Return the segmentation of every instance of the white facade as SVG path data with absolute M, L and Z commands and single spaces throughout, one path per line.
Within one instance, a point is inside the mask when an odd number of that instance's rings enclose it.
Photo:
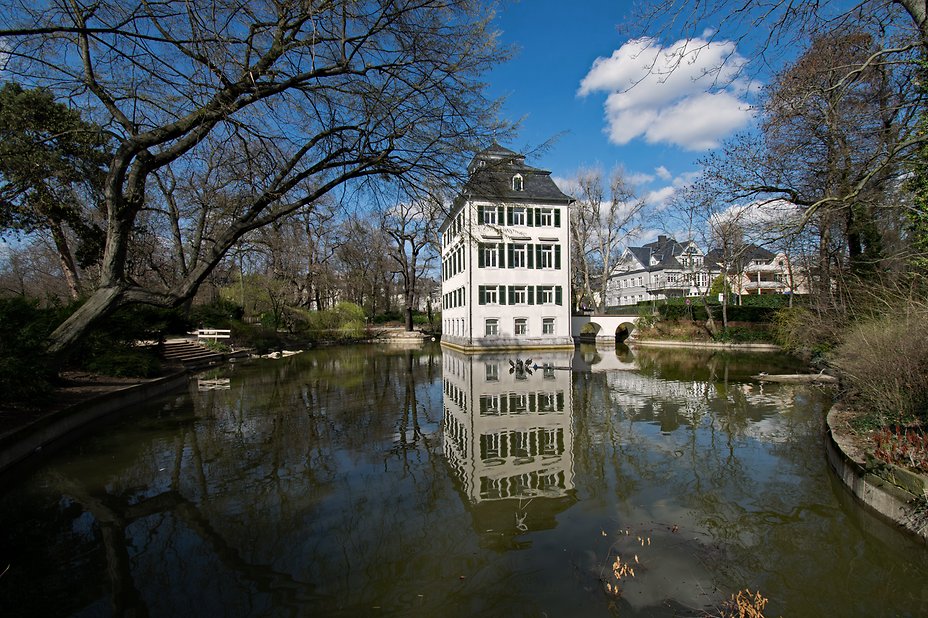
M 572 347 L 570 308 L 569 198 L 558 190 L 548 172 L 525 166 L 523 157 L 496 145 L 477 155 L 471 166 L 471 179 L 441 228 L 442 254 L 442 343 L 466 349 Z
M 783 253 L 778 253 L 765 260 L 766 256 L 753 258 L 746 264 L 740 276 L 734 276 L 735 281 L 733 287 L 738 294 L 747 295 L 778 294 L 808 294 L 808 278 L 803 270 L 791 265 L 787 256 Z

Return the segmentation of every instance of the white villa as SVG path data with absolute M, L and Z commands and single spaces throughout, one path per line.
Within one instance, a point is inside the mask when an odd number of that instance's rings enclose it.
M 682 243 L 661 234 L 656 241 L 637 247 L 626 247 L 607 286 L 606 306 L 632 305 L 641 301 L 666 299 L 670 297 L 699 296 L 706 292 L 711 284 L 711 273 L 704 254 L 695 242 L 688 240 Z
M 442 264 L 442 344 L 464 350 L 526 348 L 572 348 L 570 297 L 569 206 L 573 200 L 558 189 L 549 172 L 525 165 L 525 157 L 495 144 L 476 155 L 468 169 L 469 179 L 441 228 Z
M 753 244 L 748 244 L 739 252 L 737 258 L 727 267 L 732 292 L 739 295 L 785 294 L 807 294 L 809 290 L 808 273 L 802 268 L 792 264 L 786 254 L 773 252 Z M 716 273 L 723 272 L 725 264 L 721 252 L 714 250 L 706 254 L 706 260 L 712 262 Z

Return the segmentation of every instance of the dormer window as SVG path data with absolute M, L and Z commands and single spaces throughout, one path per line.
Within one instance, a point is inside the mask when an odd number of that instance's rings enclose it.
M 512 190 L 520 192 L 524 190 L 523 179 L 523 177 L 518 174 L 512 177 Z

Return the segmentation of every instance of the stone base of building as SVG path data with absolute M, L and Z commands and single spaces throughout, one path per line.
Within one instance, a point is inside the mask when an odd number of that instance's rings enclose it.
M 442 346 L 461 351 L 468 352 L 522 350 L 547 350 L 574 349 L 575 345 L 572 337 L 522 338 L 482 338 L 470 340 L 468 338 L 443 335 L 441 341 Z

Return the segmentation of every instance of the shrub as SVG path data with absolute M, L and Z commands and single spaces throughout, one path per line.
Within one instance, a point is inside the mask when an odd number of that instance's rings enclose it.
M 882 317 L 861 322 L 851 327 L 845 339 L 833 354 L 833 362 L 841 371 L 846 382 L 861 408 L 872 411 L 882 425 L 902 423 L 915 418 L 923 423 L 928 422 L 928 310 L 922 309 L 899 317 Z
M 839 342 L 846 323 L 833 314 L 821 314 L 808 307 L 795 307 L 778 309 L 773 315 L 773 334 L 775 341 L 788 352 L 810 356 L 814 358 L 822 358 L 833 349 Z
M 366 321 L 366 315 L 362 307 L 350 302 L 339 302 L 332 311 L 336 315 L 339 326 L 352 322 L 359 322 L 363 325 Z
M 225 299 L 220 299 L 212 303 L 200 305 L 196 305 L 191 308 L 189 314 L 189 321 L 192 326 L 200 326 L 214 328 L 229 328 L 233 322 L 241 321 L 244 314 L 243 308 L 235 302 Z
M 715 341 L 730 343 L 768 343 L 773 341 L 773 337 L 768 329 L 756 326 L 752 327 L 740 326 L 731 326 L 717 333 L 714 337 Z
M 0 388 L 6 404 L 32 403 L 39 404 L 46 400 L 57 372 L 51 358 L 44 354 L 43 347 L 45 340 L 57 324 L 64 320 L 71 311 L 70 307 L 55 306 L 40 309 L 37 302 L 21 297 L 0 299 Z
M 928 473 L 928 434 L 913 428 L 901 428 L 897 426 L 893 429 L 884 428 L 875 435 L 874 439 L 876 446 L 874 455 L 878 458 L 889 463 L 912 469 L 919 472 Z
M 252 349 L 259 353 L 266 353 L 270 351 L 282 349 L 284 342 L 282 335 L 275 330 L 261 325 L 252 325 L 241 322 L 233 321 L 228 325 L 232 330 L 236 347 L 248 348 Z
M 400 311 L 393 311 L 387 312 L 374 316 L 371 321 L 376 324 L 383 324 L 389 322 L 400 322 L 404 319 Z
M 129 377 L 154 377 L 160 372 L 161 366 L 160 361 L 153 351 L 139 348 L 135 349 L 120 347 L 99 352 L 89 359 L 84 367 L 90 371 L 108 376 Z

